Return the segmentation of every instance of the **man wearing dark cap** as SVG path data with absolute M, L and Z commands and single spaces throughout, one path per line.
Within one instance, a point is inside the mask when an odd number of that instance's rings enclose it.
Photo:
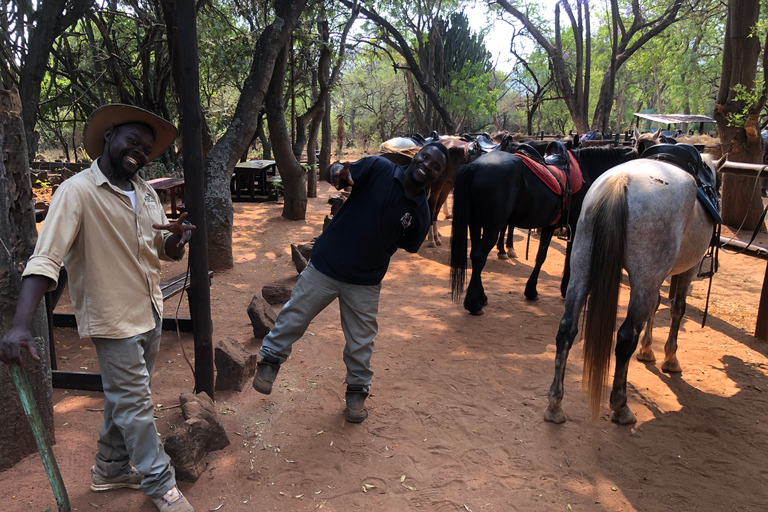
M 343 356 L 346 367 L 346 420 L 355 423 L 363 422 L 369 414 L 364 406 L 372 380 L 370 362 L 378 327 L 376 319 L 381 285 L 391 257 L 398 247 L 415 254 L 425 238 L 431 222 L 425 189 L 447 169 L 449 157 L 447 149 L 440 143 L 432 143 L 423 147 L 408 166 L 401 167 L 381 157 L 367 157 L 350 164 L 333 163 L 329 168 L 329 182 L 338 188 L 352 186 L 350 195 L 314 244 L 310 261 L 302 272 L 289 300 L 280 311 L 274 327 L 263 340 L 253 386 L 259 393 L 270 394 L 280 366 L 290 354 L 293 343 L 303 336 L 312 319 L 335 299 L 339 299 L 342 329 L 346 340 Z
M 94 111 L 85 128 L 85 146 L 94 161 L 91 167 L 66 180 L 54 195 L 34 252 L 24 271 L 13 326 L 0 340 L 0 360 L 6 363 L 20 363 L 20 349 L 25 346 L 35 360 L 39 360 L 30 329 L 31 319 L 45 292 L 56 288 L 61 265 L 67 269 L 70 295 L 81 337 L 90 337 L 96 348 L 105 397 L 104 415 L 97 445 L 96 463 L 91 470 L 91 490 L 97 492 L 121 488 L 142 489 L 161 511 L 188 512 L 194 510 L 176 486 L 175 474 L 156 430 L 150 386 L 161 337 L 163 298 L 159 287 L 161 260 L 179 260 L 195 227 L 185 221 L 186 213 L 170 224 L 157 194 L 136 172 L 161 153 L 176 139 L 177 131 L 172 124 L 146 110 L 126 105 L 108 105 Z

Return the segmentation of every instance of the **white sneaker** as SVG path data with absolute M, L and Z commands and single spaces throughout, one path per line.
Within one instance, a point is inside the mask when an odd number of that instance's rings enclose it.
M 193 508 L 179 490 L 177 486 L 174 486 L 162 496 L 158 498 L 152 498 L 152 500 L 160 512 L 194 512 Z

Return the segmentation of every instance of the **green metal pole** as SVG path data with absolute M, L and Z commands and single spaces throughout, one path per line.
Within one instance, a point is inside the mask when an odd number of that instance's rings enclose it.
M 50 444 L 48 440 L 42 420 L 36 405 L 32 391 L 25 372 L 19 365 L 11 364 L 10 370 L 15 385 L 19 393 L 24 411 L 31 428 L 51 485 L 60 512 L 70 512 L 71 509 L 66 490 Z

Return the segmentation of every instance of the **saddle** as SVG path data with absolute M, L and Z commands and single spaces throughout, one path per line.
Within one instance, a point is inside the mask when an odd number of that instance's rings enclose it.
M 500 146 L 500 144 L 494 143 L 487 134 L 478 134 L 475 138 L 470 140 L 465 148 L 465 157 L 467 162 L 472 161 L 481 155 L 487 153 L 497 150 Z
M 521 158 L 523 162 L 548 188 L 560 196 L 561 202 L 560 210 L 553 224 L 567 224 L 570 211 L 570 201 L 572 194 L 579 191 L 584 183 L 583 177 L 578 163 L 575 158 L 560 141 L 553 141 L 547 146 L 546 157 L 542 157 L 534 147 L 524 143 L 519 145 L 515 154 Z
M 693 145 L 682 143 L 677 144 L 659 144 L 649 147 L 639 157 L 668 162 L 686 171 L 694 177 L 697 187 L 697 197 L 717 225 L 723 221 L 719 213 L 720 209 L 719 200 L 717 193 L 715 176 L 711 169 L 702 162 L 701 155 Z

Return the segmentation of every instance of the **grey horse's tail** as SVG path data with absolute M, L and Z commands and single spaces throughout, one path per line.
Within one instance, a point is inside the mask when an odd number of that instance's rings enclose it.
M 588 299 L 584 330 L 584 364 L 582 385 L 588 394 L 593 421 L 599 417 L 603 388 L 607 380 L 614 332 L 616 323 L 619 291 L 626 243 L 626 232 L 628 212 L 627 197 L 627 175 L 623 172 L 608 178 L 595 200 L 591 216 L 593 227 L 589 276 L 587 283 Z
M 454 187 L 453 212 L 451 242 L 450 273 L 451 281 L 452 299 L 458 302 L 463 292 L 467 267 L 467 230 L 472 207 L 472 186 L 476 169 L 475 163 L 461 167 L 457 173 Z

